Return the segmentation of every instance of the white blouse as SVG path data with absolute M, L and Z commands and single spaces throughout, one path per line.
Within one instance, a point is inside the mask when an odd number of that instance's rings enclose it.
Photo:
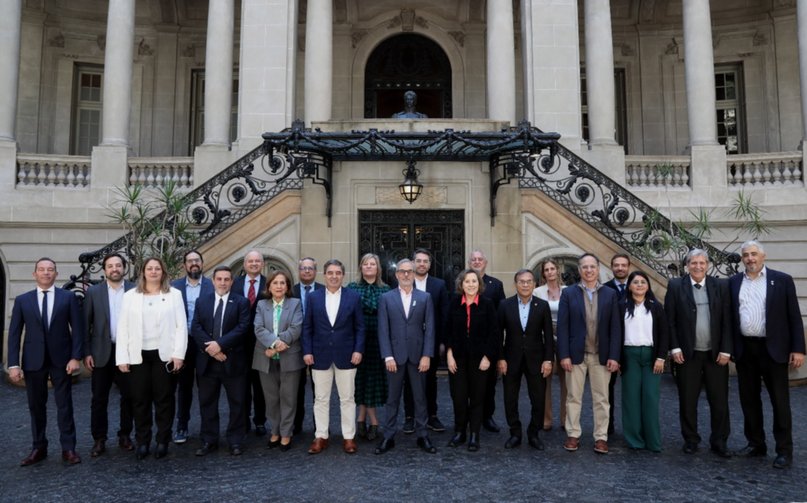
M 632 317 L 626 310 L 625 314 L 624 331 L 624 346 L 653 346 L 653 320 L 652 313 L 647 310 L 644 305 L 636 305 Z

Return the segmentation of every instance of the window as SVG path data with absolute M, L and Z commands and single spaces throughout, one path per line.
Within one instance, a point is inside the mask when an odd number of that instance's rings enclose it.
M 192 70 L 191 108 L 190 137 L 189 152 L 192 154 L 195 147 L 202 144 L 204 140 L 204 102 L 205 80 L 205 71 L 202 69 Z M 234 77 L 233 81 L 231 103 L 230 138 L 230 144 L 236 140 L 237 130 L 238 88 L 238 79 Z M 233 74 L 238 74 L 236 69 Z
M 735 154 L 747 152 L 745 130 L 743 84 L 743 72 L 742 63 L 736 64 L 720 65 L 715 67 L 716 112 L 717 132 L 718 142 L 726 147 L 727 154 Z
M 626 154 L 628 153 L 627 140 L 627 109 L 626 86 L 626 72 L 624 68 L 614 68 L 615 98 L 615 139 L 618 144 L 623 146 Z M 589 126 L 585 69 L 581 67 L 581 120 L 583 136 L 584 140 L 588 141 L 589 137 Z
M 77 65 L 75 69 L 74 94 L 71 124 L 71 141 L 70 154 L 75 155 L 90 155 L 94 146 L 99 144 L 101 139 L 103 67 L 98 65 Z

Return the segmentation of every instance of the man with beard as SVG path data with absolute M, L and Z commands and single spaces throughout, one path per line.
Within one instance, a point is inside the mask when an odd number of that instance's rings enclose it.
M 611 270 L 614 277 L 603 285 L 614 289 L 617 293 L 619 302 L 624 301 L 628 293 L 627 286 L 627 279 L 629 275 L 631 263 L 628 255 L 620 253 L 612 256 L 611 261 Z M 614 424 L 614 420 L 615 416 L 614 412 L 615 402 L 614 397 L 615 389 L 618 373 L 611 373 L 609 385 L 609 399 L 610 405 L 608 435 L 613 434 L 615 429 Z
M 92 373 L 91 432 L 95 443 L 90 452 L 92 457 L 97 457 L 104 453 L 108 430 L 108 404 L 111 387 L 114 382 L 120 391 L 120 426 L 117 434 L 119 447 L 128 451 L 135 449 L 129 436 L 133 429 L 133 413 L 128 381 L 117 367 L 115 359 L 117 326 L 124 293 L 134 287 L 134 283 L 123 280 L 127 262 L 118 252 L 105 256 L 102 262 L 105 280 L 89 288 L 85 296 L 83 305 L 86 329 L 84 347 L 87 353 L 84 359 L 85 367 Z
M 197 250 L 191 250 L 185 253 L 183 261 L 186 277 L 175 280 L 170 285 L 181 292 L 185 305 L 188 324 L 188 343 L 183 367 L 178 376 L 177 383 L 176 431 L 173 438 L 174 443 L 179 444 L 185 443 L 188 438 L 188 425 L 193 397 L 193 390 L 196 371 L 195 364 L 198 349 L 191 336 L 191 324 L 194 316 L 196 300 L 203 295 L 212 294 L 215 290 L 212 281 L 202 275 L 203 265 L 203 259 L 201 253 Z

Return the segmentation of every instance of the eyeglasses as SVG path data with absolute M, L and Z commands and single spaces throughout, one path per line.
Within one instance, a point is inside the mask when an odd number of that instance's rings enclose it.
M 310 266 L 301 266 L 297 269 L 300 271 L 311 272 L 315 271 L 315 268 Z
M 400 269 L 396 271 L 396 275 L 398 273 L 405 275 L 412 274 L 414 271 L 411 269 L 409 269 L 403 270 Z
M 534 284 L 534 280 L 530 280 L 518 280 L 517 283 L 519 285 L 527 285 Z

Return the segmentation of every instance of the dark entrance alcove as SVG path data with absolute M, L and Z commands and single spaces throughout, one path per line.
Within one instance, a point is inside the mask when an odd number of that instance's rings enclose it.
M 440 46 L 429 38 L 415 34 L 408 33 L 395 36 L 385 40 L 375 48 L 368 59 L 365 71 L 365 89 L 364 112 L 365 118 L 388 118 L 403 109 L 403 93 L 410 89 L 415 91 L 418 97 L 417 110 L 431 118 L 452 118 L 451 81 L 451 67 L 447 56 Z

